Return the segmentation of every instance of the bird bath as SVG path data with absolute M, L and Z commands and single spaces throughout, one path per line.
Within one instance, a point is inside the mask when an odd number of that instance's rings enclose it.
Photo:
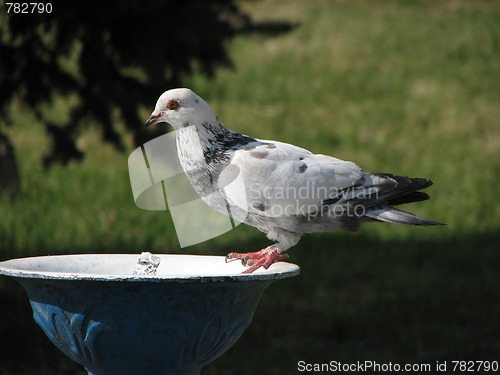
M 158 255 L 160 262 L 156 275 L 133 275 L 139 255 L 130 254 L 87 254 L 33 257 L 0 262 L 0 274 L 14 277 L 26 289 L 34 314 L 35 320 L 54 344 L 68 356 L 85 367 L 90 375 L 195 375 L 200 373 L 202 367 L 222 354 L 234 344 L 250 323 L 261 293 L 272 281 L 297 275 L 300 267 L 284 262 L 275 263 L 268 270 L 259 270 L 251 274 L 240 274 L 245 268 L 238 262 L 225 263 L 224 257 L 193 255 Z

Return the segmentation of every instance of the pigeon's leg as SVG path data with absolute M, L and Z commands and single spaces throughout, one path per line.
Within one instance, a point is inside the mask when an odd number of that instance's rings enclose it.
M 281 250 L 276 244 L 268 247 L 260 251 L 249 253 L 229 253 L 226 257 L 226 262 L 233 260 L 240 259 L 244 266 L 250 266 L 242 273 L 251 273 L 261 267 L 268 268 L 275 262 L 287 259 L 289 255 L 281 253 L 285 250 Z
M 273 263 L 287 259 L 288 255 L 283 253 L 298 242 L 302 234 L 300 233 L 291 232 L 277 227 L 272 229 L 266 234 L 270 240 L 276 241 L 278 242 L 258 252 L 246 253 L 229 253 L 226 257 L 226 262 L 233 260 L 239 259 L 244 266 L 250 266 L 242 273 L 251 273 L 261 267 L 269 268 Z

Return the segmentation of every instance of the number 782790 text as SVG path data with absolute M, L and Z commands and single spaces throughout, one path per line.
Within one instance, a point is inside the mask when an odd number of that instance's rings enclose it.
M 7 8 L 7 13 L 16 14 L 27 14 L 40 13 L 38 14 L 47 13 L 52 13 L 53 8 L 51 3 L 44 3 L 32 2 L 28 3 L 24 2 L 20 3 L 16 2 L 6 2 L 5 4 Z

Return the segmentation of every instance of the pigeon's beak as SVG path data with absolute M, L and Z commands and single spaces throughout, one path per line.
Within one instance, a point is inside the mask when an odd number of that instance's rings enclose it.
M 160 118 L 160 114 L 154 115 L 156 114 L 152 114 L 146 122 L 145 125 L 147 127 L 153 124 L 154 124 L 158 123 Z

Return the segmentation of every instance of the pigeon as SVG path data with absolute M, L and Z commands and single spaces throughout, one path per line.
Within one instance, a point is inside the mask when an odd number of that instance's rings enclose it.
M 227 129 L 203 99 L 186 87 L 166 91 L 159 98 L 146 126 L 159 123 L 168 123 L 175 131 L 177 151 L 180 163 L 192 187 L 204 202 L 213 209 L 260 230 L 274 243 L 260 251 L 245 253 L 230 252 L 225 261 L 240 260 L 246 268 L 245 273 L 251 273 L 263 266 L 266 270 L 274 263 L 289 258 L 284 252 L 296 244 L 304 233 L 331 232 L 338 228 L 350 231 L 358 231 L 361 223 L 374 221 L 421 226 L 445 225 L 409 213 L 393 206 L 430 199 L 429 195 L 420 191 L 432 185 L 432 181 L 424 178 L 412 178 L 386 173 L 368 173 L 352 162 L 321 154 L 315 154 L 305 149 L 286 143 L 255 138 Z

